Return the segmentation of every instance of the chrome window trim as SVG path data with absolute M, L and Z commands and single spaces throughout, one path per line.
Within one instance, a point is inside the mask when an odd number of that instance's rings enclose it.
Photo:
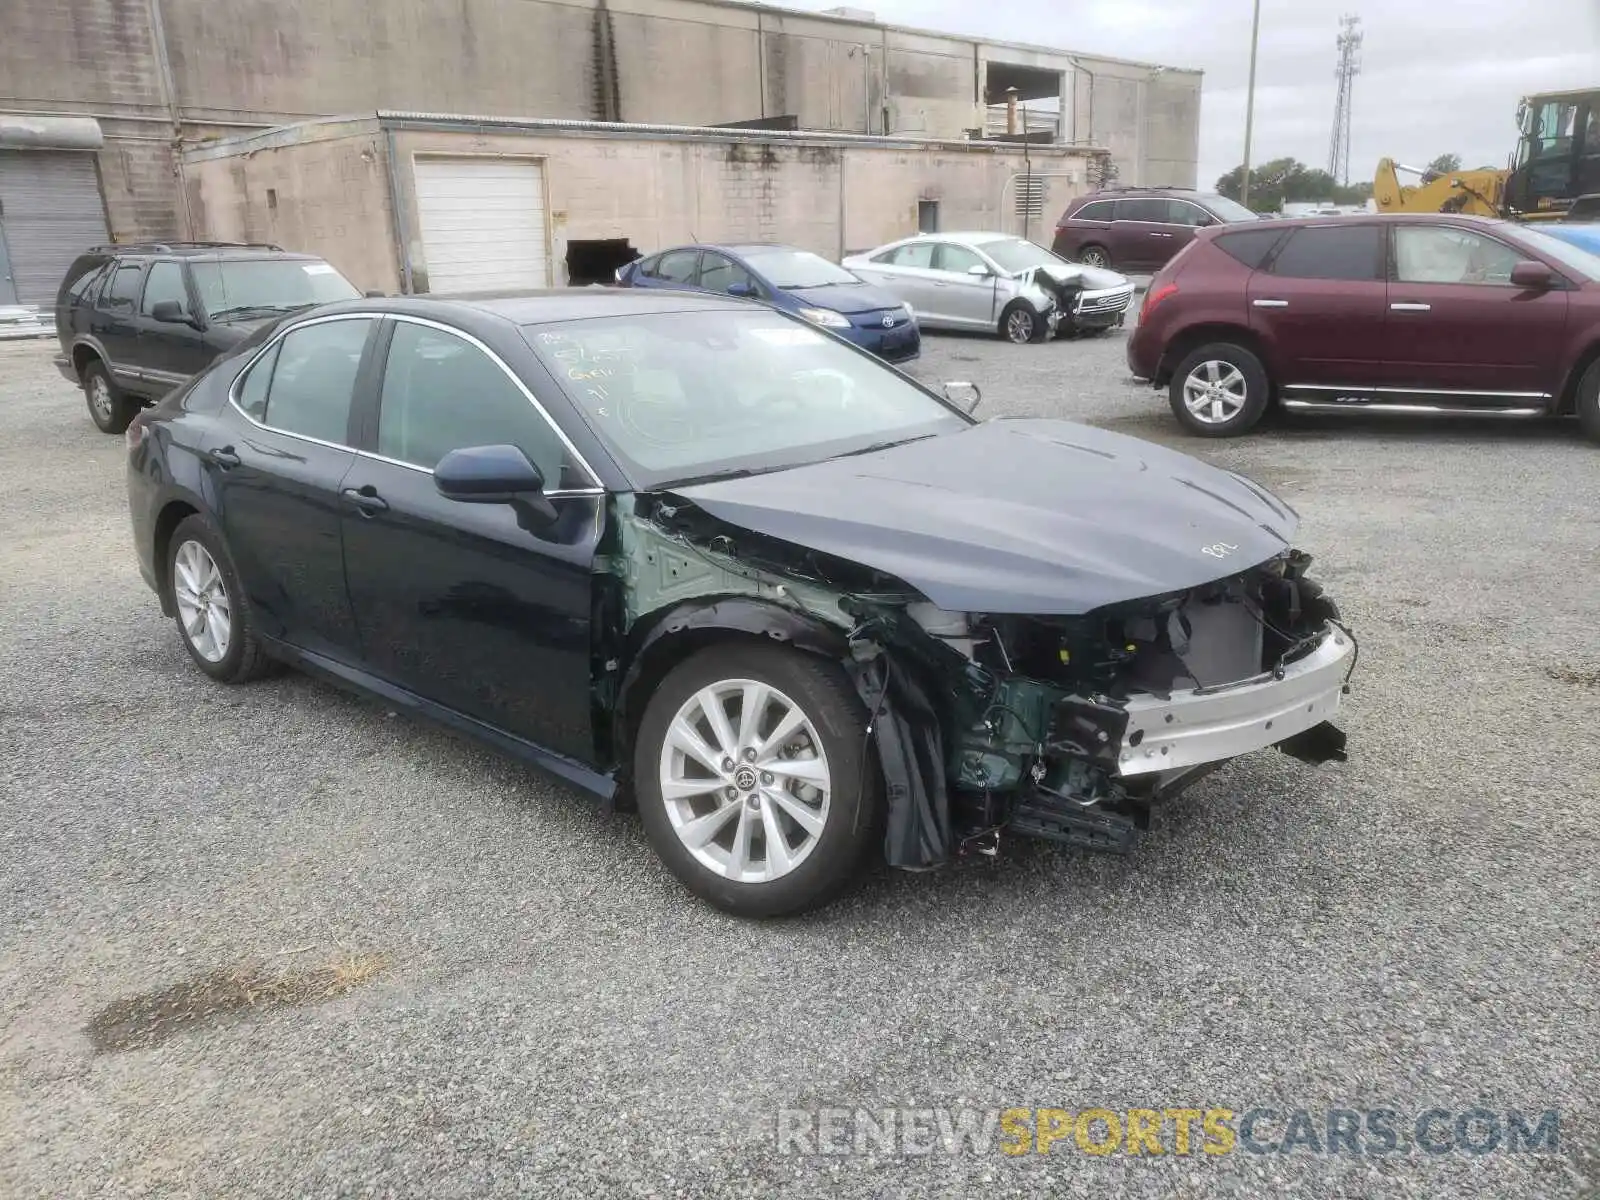
M 434 470 L 341 443 L 336 443 L 277 427 L 258 420 L 243 409 L 236 398 L 240 384 L 261 358 L 291 333 L 314 325 L 349 320 L 391 320 L 429 327 L 455 336 L 478 348 L 509 378 L 558 437 L 565 448 L 591 481 L 591 486 L 548 490 L 541 493 L 548 498 L 605 495 L 605 491 L 592 467 L 531 391 L 497 353 L 473 335 L 442 322 L 409 314 L 363 311 L 339 313 L 308 319 L 279 332 L 257 349 L 229 386 L 227 397 L 229 404 L 249 423 L 259 429 L 330 448 L 346 450 L 359 457 L 403 467 L 432 476 Z

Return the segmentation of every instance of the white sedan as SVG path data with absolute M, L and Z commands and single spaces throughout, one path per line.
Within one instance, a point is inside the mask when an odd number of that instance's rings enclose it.
M 917 235 L 844 259 L 842 265 L 854 274 L 895 294 L 913 308 L 923 328 L 993 331 L 1015 343 L 1043 340 L 1053 332 L 1096 332 L 1121 325 L 1134 293 L 1132 282 L 1117 272 L 1067 261 L 1032 242 L 1008 234 L 969 232 Z

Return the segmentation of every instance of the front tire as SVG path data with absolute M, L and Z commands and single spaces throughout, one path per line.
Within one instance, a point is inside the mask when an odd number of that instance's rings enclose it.
M 138 402 L 121 390 L 112 379 L 108 369 L 102 361 L 95 359 L 86 364 L 81 377 L 89 414 L 96 427 L 106 434 L 119 434 L 124 432 L 140 408 Z
M 211 678 L 228 683 L 244 683 L 267 673 L 273 665 L 259 642 L 237 573 L 222 537 L 201 517 L 193 514 L 178 524 L 171 538 L 166 565 L 180 636 L 196 665 Z
M 1578 384 L 1575 399 L 1575 407 L 1580 426 L 1586 436 L 1592 440 L 1600 441 L 1600 359 L 1588 367 Z
M 751 918 L 787 916 L 823 906 L 853 881 L 879 830 L 879 775 L 868 758 L 867 713 L 841 668 L 809 653 L 734 641 L 698 652 L 667 674 L 645 708 L 634 749 L 634 779 L 639 811 L 647 836 L 661 861 L 691 892 L 728 913 Z
M 1011 303 L 1003 312 L 999 324 L 1000 335 L 1013 344 L 1024 344 L 1044 341 L 1048 333 L 1048 324 L 1045 318 L 1024 301 L 1018 300 Z
M 1235 343 L 1212 343 L 1198 347 L 1182 359 L 1172 375 L 1168 397 L 1173 412 L 1186 431 L 1197 436 L 1218 438 L 1242 435 L 1258 423 L 1268 405 L 1270 385 L 1265 366 L 1251 350 Z

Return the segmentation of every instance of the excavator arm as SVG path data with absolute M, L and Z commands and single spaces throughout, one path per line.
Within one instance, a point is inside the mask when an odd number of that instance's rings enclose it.
M 1499 170 L 1469 170 L 1437 175 L 1384 158 L 1379 161 L 1373 179 L 1373 198 L 1379 212 L 1406 213 L 1460 213 L 1493 217 L 1501 215 L 1508 172 Z M 1419 182 L 1413 185 L 1401 184 L 1399 176 L 1402 172 L 1419 177 Z

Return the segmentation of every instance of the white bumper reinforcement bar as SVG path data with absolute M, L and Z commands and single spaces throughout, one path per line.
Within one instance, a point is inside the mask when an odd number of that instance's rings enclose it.
M 1125 703 L 1129 719 L 1119 756 L 1119 775 L 1129 777 L 1213 763 L 1277 744 L 1336 715 L 1356 647 L 1345 631 L 1330 625 L 1315 649 L 1284 669 L 1281 678 L 1271 673 L 1220 687 L 1173 692 L 1169 698 L 1137 694 Z

